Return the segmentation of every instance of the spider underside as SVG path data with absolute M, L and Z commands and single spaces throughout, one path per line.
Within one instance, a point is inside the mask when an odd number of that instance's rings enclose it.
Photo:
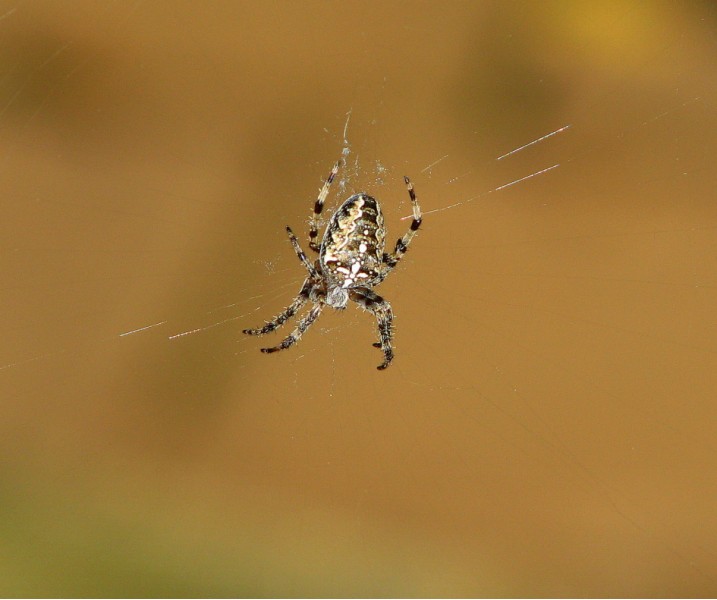
M 320 245 L 316 243 L 320 216 L 331 185 L 340 167 L 340 160 L 334 166 L 323 186 L 315 203 L 309 231 L 309 248 L 319 255 L 313 264 L 307 257 L 290 227 L 286 229 L 295 252 L 308 272 L 299 292 L 290 305 L 261 328 L 242 330 L 247 335 L 262 335 L 275 331 L 291 318 L 308 302 L 312 303 L 311 310 L 298 320 L 295 330 L 277 346 L 260 349 L 267 354 L 288 348 L 297 343 L 303 334 L 319 316 L 325 305 L 337 309 L 344 309 L 351 300 L 376 317 L 378 326 L 378 342 L 373 344 L 383 352 L 384 360 L 377 368 L 381 370 L 389 366 L 394 357 L 392 344 L 393 332 L 393 312 L 389 302 L 374 292 L 373 288 L 382 282 L 403 257 L 422 222 L 420 207 L 408 176 L 404 178 L 413 208 L 413 219 L 409 229 L 396 243 L 393 253 L 384 252 L 386 229 L 378 200 L 365 193 L 358 193 L 345 200 L 331 217 Z

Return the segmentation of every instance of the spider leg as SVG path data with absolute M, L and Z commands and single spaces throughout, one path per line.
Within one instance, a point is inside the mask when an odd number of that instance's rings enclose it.
M 403 176 L 411 200 L 413 211 L 413 219 L 408 232 L 403 237 L 398 239 L 393 254 L 384 253 L 383 258 L 383 262 L 388 268 L 382 278 L 392 269 L 396 266 L 406 252 L 408 247 L 419 228 L 422 222 L 421 210 L 416 197 L 413 186 L 408 177 Z
M 298 240 L 293 232 L 289 226 L 287 226 L 286 230 L 289 236 L 291 242 L 298 257 L 304 265 L 312 278 L 316 279 L 318 278 L 318 274 L 314 265 L 310 262 L 300 246 Z
M 308 277 L 304 282 L 299 293 L 291 304 L 283 311 L 262 327 L 253 329 L 244 329 L 243 333 L 250 335 L 263 335 L 274 331 L 282 326 L 285 322 L 296 314 L 299 309 L 305 305 L 308 300 L 311 287 L 311 281 Z
M 330 174 L 324 184 L 315 203 L 312 217 L 310 221 L 309 240 L 309 248 L 319 254 L 320 246 L 315 242 L 318 235 L 318 218 L 322 212 L 324 203 L 329 191 L 329 189 L 338 171 L 342 161 L 338 160 L 334 165 Z
M 320 314 L 324 304 L 316 304 L 298 323 L 296 329 L 277 346 L 266 348 L 262 348 L 260 352 L 271 353 L 288 348 L 297 343 L 303 334 L 317 318 Z
M 392 324 L 393 318 L 393 312 L 389 302 L 368 288 L 352 288 L 349 293 L 351 299 L 376 317 L 378 325 L 379 342 L 373 344 L 373 346 L 381 349 L 384 355 L 384 362 L 376 368 L 380 370 L 386 369 L 394 358 L 392 343 L 393 328 Z

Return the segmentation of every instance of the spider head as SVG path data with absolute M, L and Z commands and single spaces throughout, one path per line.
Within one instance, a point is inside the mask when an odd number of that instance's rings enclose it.
M 342 309 L 346 307 L 349 297 L 347 290 L 337 285 L 335 285 L 330 287 L 326 296 L 326 304 L 337 309 Z

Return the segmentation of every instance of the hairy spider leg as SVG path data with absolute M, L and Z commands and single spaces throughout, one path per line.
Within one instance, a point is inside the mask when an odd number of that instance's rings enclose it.
M 253 329 L 244 329 L 242 333 L 250 335 L 263 335 L 274 331 L 279 328 L 288 320 L 296 314 L 308 301 L 311 288 L 311 278 L 306 278 L 299 293 L 293 302 L 283 311 L 262 327 Z
M 310 221 L 309 240 L 309 248 L 317 253 L 320 253 L 320 245 L 315 242 L 318 235 L 318 219 L 322 212 L 324 203 L 329 192 L 329 189 L 341 165 L 341 159 L 334 164 L 331 172 L 328 177 L 323 186 L 315 203 L 312 217 Z
M 272 332 L 282 326 L 285 322 L 296 314 L 300 308 L 304 306 L 309 299 L 311 288 L 312 290 L 312 279 L 316 279 L 318 275 L 314 267 L 310 262 L 301 248 L 297 239 L 290 227 L 287 226 L 286 229 L 296 254 L 309 272 L 310 277 L 305 280 L 299 293 L 293 303 L 271 321 L 266 323 L 263 327 L 254 329 L 246 329 L 242 332 L 249 335 L 262 335 Z
M 384 273 L 379 282 L 396 266 L 406 252 L 408 247 L 419 228 L 422 222 L 421 210 L 416 197 L 413 186 L 408 177 L 404 176 L 404 180 L 411 200 L 413 211 L 413 219 L 408 231 L 403 237 L 398 239 L 393 254 L 384 253 L 383 258 L 383 263 L 389 267 Z
M 286 349 L 297 343 L 303 334 L 319 316 L 323 308 L 323 304 L 315 304 L 309 312 L 299 321 L 295 330 L 278 345 L 273 347 L 265 348 L 261 348 L 261 352 L 270 353 Z
M 376 368 L 380 370 L 386 369 L 394 358 L 392 343 L 393 331 L 393 312 L 389 302 L 368 288 L 359 287 L 349 290 L 350 298 L 363 308 L 374 315 L 377 320 L 379 338 L 379 342 L 373 344 L 373 346 L 381 349 L 384 355 L 384 362 Z
M 286 229 L 295 252 L 308 271 L 311 277 L 315 279 L 319 277 L 315 267 L 308 259 L 301 247 L 295 235 L 289 226 L 287 226 Z

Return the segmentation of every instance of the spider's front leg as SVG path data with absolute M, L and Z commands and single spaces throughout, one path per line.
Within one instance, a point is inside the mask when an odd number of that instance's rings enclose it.
M 249 335 L 263 335 L 274 331 L 283 325 L 289 319 L 295 315 L 299 309 L 303 307 L 309 299 L 311 284 L 310 278 L 306 278 L 299 293 L 291 305 L 270 321 L 260 328 L 248 329 L 244 329 L 243 333 Z
M 368 288 L 353 288 L 350 292 L 350 298 L 366 310 L 374 315 L 377 320 L 379 337 L 379 342 L 373 344 L 373 346 L 381 349 L 384 355 L 384 362 L 376 368 L 382 370 L 387 368 L 394 358 L 394 354 L 392 345 L 393 329 L 393 314 L 391 306 L 389 302 Z
M 286 349 L 298 342 L 302 335 L 319 316 L 323 307 L 323 304 L 315 304 L 308 314 L 299 321 L 295 330 L 278 345 L 273 347 L 265 348 L 261 348 L 261 352 L 267 353 L 271 353 Z

